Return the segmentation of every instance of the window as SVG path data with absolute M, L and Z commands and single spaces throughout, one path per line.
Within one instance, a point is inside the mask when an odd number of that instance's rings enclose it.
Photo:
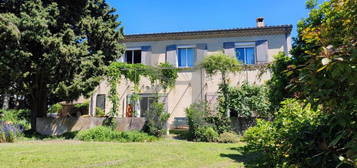
M 238 47 L 240 48 L 236 48 L 236 56 L 239 61 L 245 64 L 255 64 L 255 48 L 253 47 Z
M 193 67 L 196 60 L 195 55 L 195 48 L 178 48 L 177 54 L 178 56 L 178 67 Z
M 237 42 L 239 43 L 235 43 L 235 46 L 236 56 L 239 61 L 245 64 L 255 64 L 255 42 Z
M 127 50 L 125 53 L 125 62 L 129 64 L 134 64 L 141 63 L 141 50 Z
M 96 97 L 96 107 L 101 109 L 105 110 L 106 95 L 104 94 L 98 94 Z
M 141 94 L 139 100 L 139 101 L 134 102 L 131 100 L 131 96 L 130 94 L 127 98 L 128 101 L 126 111 L 125 117 L 146 117 L 147 112 L 149 111 L 152 105 L 157 99 L 156 95 L 154 94 Z

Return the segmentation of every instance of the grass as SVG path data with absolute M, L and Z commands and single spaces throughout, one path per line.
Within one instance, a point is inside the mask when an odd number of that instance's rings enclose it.
M 137 168 L 135 167 L 146 168 L 232 168 L 243 167 L 243 163 L 244 159 L 240 159 L 241 155 L 237 147 L 243 146 L 243 143 L 229 144 L 207 143 L 190 142 L 181 140 L 166 139 L 161 141 L 146 143 L 87 142 L 68 140 L 23 141 L 14 143 L 4 144 L 0 144 L 0 168 L 13 168 L 17 167 L 26 168 L 49 167 L 53 168 L 72 167 L 76 168 L 99 167 L 105 167 L 110 168 L 114 167 L 127 168 Z

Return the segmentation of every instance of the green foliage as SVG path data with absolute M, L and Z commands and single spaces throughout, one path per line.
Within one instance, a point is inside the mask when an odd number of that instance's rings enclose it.
M 317 139 L 320 135 L 322 130 L 321 126 L 324 121 L 324 119 L 320 110 L 313 110 L 309 104 L 305 105 L 303 103 L 293 99 L 288 99 L 283 102 L 281 107 L 275 116 L 276 117 L 274 121 L 257 120 L 257 125 L 248 129 L 245 133 L 243 139 L 247 144 L 246 149 L 250 152 L 260 152 L 263 156 L 260 161 L 259 167 L 308 167 L 330 167 L 330 165 L 335 165 L 337 160 L 333 159 L 332 155 L 321 155 L 321 153 L 326 144 L 323 139 Z
M 75 104 L 72 110 L 75 114 L 76 113 L 79 112 L 81 115 L 88 114 L 89 108 L 89 101 L 85 101 L 87 102 Z
M 219 137 L 219 133 L 224 133 L 222 132 L 230 131 L 230 122 L 226 122 L 218 115 L 221 113 L 214 113 L 210 111 L 208 107 L 207 102 L 198 102 L 193 104 L 191 104 L 186 110 L 185 109 L 188 120 L 189 129 L 187 137 L 190 140 L 196 141 L 213 142 L 217 142 Z M 227 123 L 229 124 L 225 125 L 223 125 Z M 222 138 L 222 142 L 223 144 L 223 140 Z
M 287 86 L 296 98 L 308 100 L 314 107 L 321 106 L 323 114 L 327 121 L 323 126 L 325 133 L 320 135 L 313 141 L 318 144 L 321 139 L 326 141 L 328 148 L 320 151 L 320 155 L 333 156 L 333 160 L 340 160 L 330 166 L 341 166 L 338 164 L 349 164 L 357 167 L 357 90 L 357 66 L 357 38 L 356 34 L 357 30 L 357 15 L 356 11 L 357 5 L 356 1 L 350 0 L 329 0 L 318 6 L 310 5 L 312 1 L 308 1 L 308 6 L 311 6 L 309 17 L 303 20 L 298 23 L 298 37 L 291 52 L 292 56 L 292 62 L 285 71 L 289 74 L 289 82 Z M 328 162 L 328 160 L 321 160 L 321 162 Z
M 241 66 L 237 59 L 230 57 L 229 56 L 222 53 L 218 53 L 218 54 L 211 55 L 207 57 L 205 57 L 200 66 L 205 69 L 206 73 L 209 75 L 214 75 L 218 73 L 222 74 L 221 75 L 222 81 L 219 88 L 219 92 L 222 94 L 221 101 L 221 105 L 219 109 L 218 110 L 219 113 L 217 115 L 210 117 L 209 121 L 215 125 L 218 132 L 221 133 L 228 131 L 230 131 L 231 127 L 231 126 L 228 113 L 229 113 L 228 101 L 228 81 L 227 77 L 228 73 L 233 73 L 237 72 L 241 70 Z
M 239 87 L 228 87 L 228 92 L 226 93 L 228 98 L 225 102 L 231 114 L 230 117 L 249 117 L 253 116 L 266 117 L 270 116 L 270 108 L 271 104 L 269 100 L 268 93 L 268 89 L 264 86 L 252 85 L 246 82 Z M 221 92 L 219 95 L 219 106 L 223 109 L 225 107 L 223 102 L 224 98 Z
M 0 131 L 0 143 L 11 143 L 15 141 L 16 139 L 16 138 L 13 132 L 9 132 L 8 134 L 2 131 Z
M 154 67 L 141 64 L 130 64 L 119 62 L 113 62 L 107 69 L 106 75 L 110 84 L 110 93 L 109 98 L 113 105 L 109 115 L 115 117 L 117 109 L 119 105 L 119 96 L 117 92 L 117 86 L 120 81 L 122 77 L 134 83 L 134 93 L 132 97 L 131 96 L 132 101 L 137 101 L 139 98 L 138 94 L 140 91 L 139 84 L 141 77 L 148 77 L 153 85 L 156 82 L 160 83 L 165 90 L 168 88 L 173 87 L 178 76 L 177 74 L 178 70 L 169 64 L 163 63 L 158 66 L 160 67 Z
M 171 88 L 175 86 L 175 83 L 178 76 L 178 69 L 173 66 L 173 65 L 166 63 L 160 63 L 159 68 L 160 72 L 159 81 L 161 85 L 162 85 L 165 90 L 168 88 Z
M 52 1 L 44 0 L 30 0 L 26 1 L 18 0 L 12 1 L 1 1 L 0 28 L 0 78 L 2 79 L 0 83 L 0 94 L 6 93 L 25 96 L 34 117 L 32 118 L 33 130 L 35 126 L 36 117 L 45 116 L 47 109 L 47 105 L 63 101 L 71 101 L 76 99 L 82 95 L 88 95 L 100 82 L 105 71 L 105 67 L 111 62 L 119 58 L 125 50 L 120 41 L 123 39 L 122 30 L 118 21 L 118 15 L 114 14 L 115 10 L 108 5 L 105 1 L 99 1 L 91 0 L 77 2 L 56 0 Z
M 218 139 L 219 135 L 215 130 L 213 127 L 209 126 L 201 126 L 203 127 L 198 127 L 198 128 L 195 133 L 195 141 L 208 142 L 216 142 Z
M 97 107 L 96 106 L 95 111 L 96 116 L 102 117 L 105 116 L 105 112 L 104 109 L 100 108 L 101 107 Z
M 21 109 L 19 110 L 0 110 L 0 121 L 4 121 L 13 124 L 18 124 L 23 126 L 25 130 L 26 129 L 32 128 L 30 126 L 30 111 L 25 109 Z
M 77 134 L 75 138 L 79 140 L 85 141 L 89 141 L 110 142 L 151 142 L 157 140 L 157 138 L 153 136 L 151 136 L 145 133 L 135 131 L 121 132 L 112 129 L 108 127 L 100 126 L 87 130 L 81 131 Z
M 146 114 L 146 121 L 144 129 L 145 133 L 146 131 L 149 135 L 153 135 L 157 137 L 161 137 L 166 134 L 167 128 L 167 122 L 170 116 L 170 114 L 165 111 L 164 105 L 165 104 L 156 102 L 151 105 L 150 109 Z
M 288 97 L 292 97 L 292 91 L 287 88 L 288 85 L 293 74 L 289 74 L 287 70 L 288 67 L 293 61 L 291 57 L 287 56 L 282 52 L 280 52 L 280 53 L 274 56 L 274 60 L 270 67 L 272 74 L 272 75 L 271 79 L 267 82 L 267 86 L 269 89 L 269 98 L 272 105 L 272 109 L 271 110 L 275 111 L 279 108 L 280 104 L 284 99 Z
M 217 142 L 222 143 L 238 143 L 240 140 L 237 134 L 233 132 L 225 132 L 221 134 L 220 134 L 217 140 Z
M 219 54 L 215 54 L 205 57 L 201 64 L 201 67 L 205 69 L 206 73 L 209 75 L 214 75 L 218 73 L 221 73 L 222 76 L 225 75 L 230 72 L 237 72 L 241 70 L 241 66 L 239 62 L 234 58 L 229 56 L 222 53 L 217 53 Z
M 60 103 L 56 103 L 56 104 L 51 105 L 49 109 L 48 108 L 48 113 L 60 113 L 63 107 Z
M 205 126 L 209 125 L 208 121 L 207 123 L 208 111 L 208 107 L 206 102 L 200 102 L 189 105 L 189 108 L 186 108 L 186 115 L 188 119 L 189 131 L 189 139 L 193 140 L 196 139 L 197 132 L 199 128 Z

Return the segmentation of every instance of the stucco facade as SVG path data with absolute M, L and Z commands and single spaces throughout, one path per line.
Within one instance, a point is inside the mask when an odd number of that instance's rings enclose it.
M 228 55 L 235 57 L 235 50 L 224 47 L 228 42 L 233 44 L 248 43 L 257 44 L 258 40 L 266 42 L 266 49 L 258 51 L 258 44 L 255 48 L 256 64 L 263 64 L 272 62 L 273 56 L 281 52 L 287 53 L 291 48 L 291 41 L 290 37 L 291 25 L 284 25 L 283 26 L 261 27 L 255 28 L 206 31 L 153 34 L 131 35 L 126 36 L 124 43 L 128 50 L 133 48 L 140 49 L 144 46 L 150 49 L 141 50 L 141 63 L 148 65 L 155 66 L 164 62 L 175 64 L 172 60 L 175 56 L 176 51 L 169 53 L 168 46 L 172 45 L 179 46 L 193 46 L 196 50 L 196 66 L 206 56 L 219 52 L 223 52 Z M 197 68 L 188 69 L 186 68 L 179 71 L 175 87 L 167 91 L 164 95 L 166 95 L 165 99 L 167 110 L 171 115 L 169 122 L 170 126 L 174 127 L 175 119 L 181 118 L 185 118 L 185 109 L 191 104 L 201 100 L 205 100 L 213 104 L 215 103 L 218 86 L 221 81 L 220 76 L 214 76 L 210 77 L 205 74 L 204 70 Z M 271 77 L 269 71 L 261 74 L 259 70 L 248 70 L 246 69 L 241 72 L 236 74 L 230 74 L 230 85 L 237 86 L 245 81 L 256 84 L 262 84 Z M 127 104 L 128 95 L 132 94 L 133 86 L 131 83 L 123 79 L 117 89 L 120 96 L 120 107 L 118 113 L 118 117 L 126 117 Z M 109 112 L 111 107 L 111 103 L 107 97 L 109 89 L 107 81 L 103 81 L 96 89 L 93 95 L 90 99 L 90 115 L 95 115 L 95 108 L 97 105 L 97 95 L 105 95 L 105 112 Z M 155 93 L 154 88 L 147 79 L 142 79 L 140 88 L 143 94 Z M 267 58 L 259 58 L 262 54 Z M 206 47 L 200 48 L 197 46 L 203 45 Z M 125 61 L 123 56 L 119 61 Z

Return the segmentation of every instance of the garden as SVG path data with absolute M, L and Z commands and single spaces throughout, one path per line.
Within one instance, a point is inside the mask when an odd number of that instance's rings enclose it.
M 0 34 L 0 42 L 6 41 L 7 45 L 0 45 L 0 65 L 10 65 L 0 67 L 0 94 L 5 95 L 23 95 L 16 97 L 16 109 L 0 110 L 0 164 L 5 167 L 268 167 L 297 168 L 312 167 L 316 168 L 357 167 L 357 11 L 357 2 L 352 0 L 330 0 L 318 5 L 316 0 L 307 0 L 306 7 L 310 12 L 309 16 L 298 23 L 298 35 L 289 56 L 279 53 L 271 64 L 253 66 L 243 65 L 236 60 L 222 53 L 207 56 L 198 66 L 203 69 L 207 75 L 221 75 L 221 82 L 218 92 L 218 106 L 213 109 L 205 101 L 194 103 L 185 109 L 189 127 L 188 130 L 173 130 L 167 135 L 167 121 L 170 116 L 165 110 L 163 103 L 158 100 L 151 108 L 143 130 L 139 131 L 117 131 L 114 119 L 119 105 L 116 87 L 123 77 L 135 84 L 133 100 L 137 99 L 141 77 L 148 77 L 153 84 L 159 85 L 164 93 L 173 86 L 177 76 L 177 70 L 170 64 L 160 64 L 157 68 L 138 64 L 112 63 L 125 50 L 120 41 L 122 33 L 112 9 L 105 2 L 100 1 L 84 7 L 77 3 L 78 8 L 91 12 L 76 13 L 67 9 L 68 5 L 65 1 L 62 9 L 57 8 L 57 4 L 42 4 L 29 1 L 19 10 L 14 10 L 16 5 L 9 1 L 8 13 L 0 15 L 0 30 L 5 33 Z M 60 107 L 57 102 L 74 100 L 81 95 L 88 95 L 105 76 L 111 86 L 110 97 L 113 106 L 102 125 L 90 129 L 67 133 L 57 136 L 45 136 L 35 133 L 36 117 L 46 116 L 48 112 L 57 112 Z M 268 71 L 272 72 L 272 77 L 266 84 L 259 86 L 247 83 L 236 86 L 229 85 L 229 74 L 252 68 L 256 68 L 263 72 Z M 27 56 L 38 53 L 32 50 L 37 48 L 45 48 L 46 56 L 30 61 Z M 252 122 L 247 127 L 238 119 L 238 130 L 233 123 L 233 118 L 245 118 Z M 32 65 L 25 70 L 20 68 L 19 62 Z M 63 12 L 73 12 L 74 20 L 68 18 Z M 29 45 L 30 39 L 39 39 L 37 45 Z M 27 34 L 19 34 L 18 28 L 28 29 Z M 87 105 L 78 105 L 77 110 L 81 111 Z M 34 46 L 30 50 L 23 46 Z M 93 24 L 98 26 L 88 30 Z

